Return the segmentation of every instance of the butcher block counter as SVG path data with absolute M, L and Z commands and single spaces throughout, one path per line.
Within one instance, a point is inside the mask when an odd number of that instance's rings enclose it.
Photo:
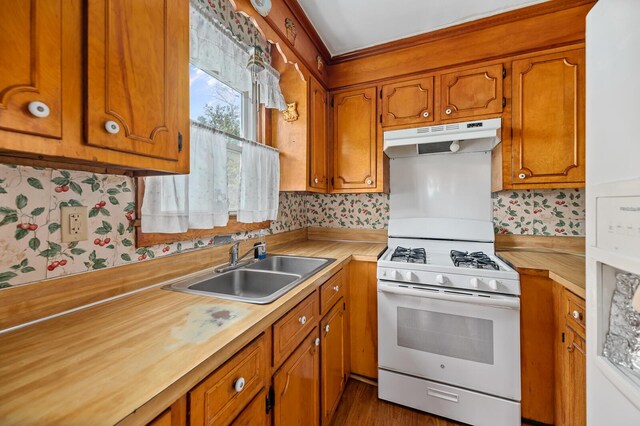
M 163 290 L 159 285 L 37 323 L 0 334 L 0 425 L 63 424 L 67 425 L 130 424 L 145 423 L 198 383 L 233 354 L 259 335 L 264 329 L 311 293 L 328 278 L 351 260 L 376 261 L 387 245 L 383 243 L 301 241 L 276 250 L 278 254 L 336 258 L 334 262 L 271 304 L 261 305 L 233 302 L 215 298 Z
M 585 256 L 578 254 L 569 254 L 547 251 L 521 250 L 503 251 L 498 251 L 497 255 L 504 260 L 508 262 L 517 269 L 521 273 L 529 270 L 548 271 L 549 278 L 563 286 L 573 293 L 585 299 Z

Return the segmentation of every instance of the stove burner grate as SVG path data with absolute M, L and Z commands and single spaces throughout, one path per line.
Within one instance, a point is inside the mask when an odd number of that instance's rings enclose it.
M 483 252 L 471 252 L 452 250 L 451 249 L 450 256 L 453 262 L 456 267 L 463 267 L 475 269 L 487 269 L 500 270 L 499 265 Z
M 391 257 L 391 261 L 394 261 L 408 263 L 412 263 L 427 264 L 427 256 L 426 252 L 424 248 L 416 248 L 416 249 L 400 247 L 396 247 Z

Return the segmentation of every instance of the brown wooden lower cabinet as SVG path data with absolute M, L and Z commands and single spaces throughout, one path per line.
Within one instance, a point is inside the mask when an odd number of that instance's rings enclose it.
M 346 353 L 347 349 L 347 328 L 346 305 L 345 300 L 340 300 L 331 310 L 322 321 L 320 330 L 321 338 L 321 390 L 322 424 L 325 425 L 329 424 L 332 417 L 336 410 L 347 381 Z
M 377 266 L 375 262 L 351 261 L 349 269 L 349 305 L 350 351 L 351 373 L 374 379 L 378 378 L 377 355 L 378 344 L 377 335 Z
M 545 273 L 521 274 L 521 364 L 522 386 L 522 418 L 545 424 L 553 424 L 557 426 L 584 426 L 586 422 L 586 346 L 584 330 L 579 325 L 584 322 L 584 301 L 558 283 L 548 278 Z
M 148 424 L 148 426 L 187 426 L 187 396 L 184 395 Z
M 273 384 L 275 397 L 273 422 L 275 426 L 294 425 L 318 425 L 320 418 L 320 341 L 317 327 L 308 335 L 300 345 L 273 376 Z
M 264 388 L 239 415 L 232 423 L 235 426 L 264 426 L 268 425 L 268 417 L 266 411 L 266 398 L 267 392 Z

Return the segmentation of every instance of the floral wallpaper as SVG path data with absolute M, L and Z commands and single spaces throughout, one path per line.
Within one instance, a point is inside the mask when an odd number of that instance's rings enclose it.
M 195 3 L 199 5 L 210 13 L 211 17 L 219 23 L 240 41 L 250 46 L 257 46 L 264 61 L 271 64 L 270 48 L 270 44 L 260 33 L 248 17 L 235 11 L 229 0 L 196 0 Z
M 578 236 L 585 236 L 585 194 L 583 189 L 569 189 L 565 190 L 539 190 L 505 191 L 494 194 L 493 202 L 494 220 L 494 226 L 496 233 L 505 234 L 537 235 Z
M 387 229 L 389 213 L 389 196 L 385 194 L 311 194 L 306 196 L 306 210 L 308 226 L 350 228 Z
M 134 179 L 125 176 L 95 174 L 84 172 L 15 166 L 0 165 L 0 288 L 15 285 L 140 261 L 215 244 L 257 236 L 259 232 L 239 233 L 228 237 L 193 240 L 140 248 L 135 248 L 134 228 L 129 225 L 131 219 L 135 219 L 135 200 Z M 271 227 L 264 232 L 271 234 L 307 227 L 304 198 L 302 194 L 282 193 L 280 199 L 280 211 L 278 220 L 272 222 Z M 71 243 L 61 243 L 60 210 L 61 206 L 88 206 L 88 240 Z

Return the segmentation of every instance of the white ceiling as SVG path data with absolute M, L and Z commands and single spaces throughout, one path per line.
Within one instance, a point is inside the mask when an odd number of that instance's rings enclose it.
M 428 32 L 537 3 L 541 3 L 548 0 L 298 0 L 301 6 L 319 34 L 332 56 Z

